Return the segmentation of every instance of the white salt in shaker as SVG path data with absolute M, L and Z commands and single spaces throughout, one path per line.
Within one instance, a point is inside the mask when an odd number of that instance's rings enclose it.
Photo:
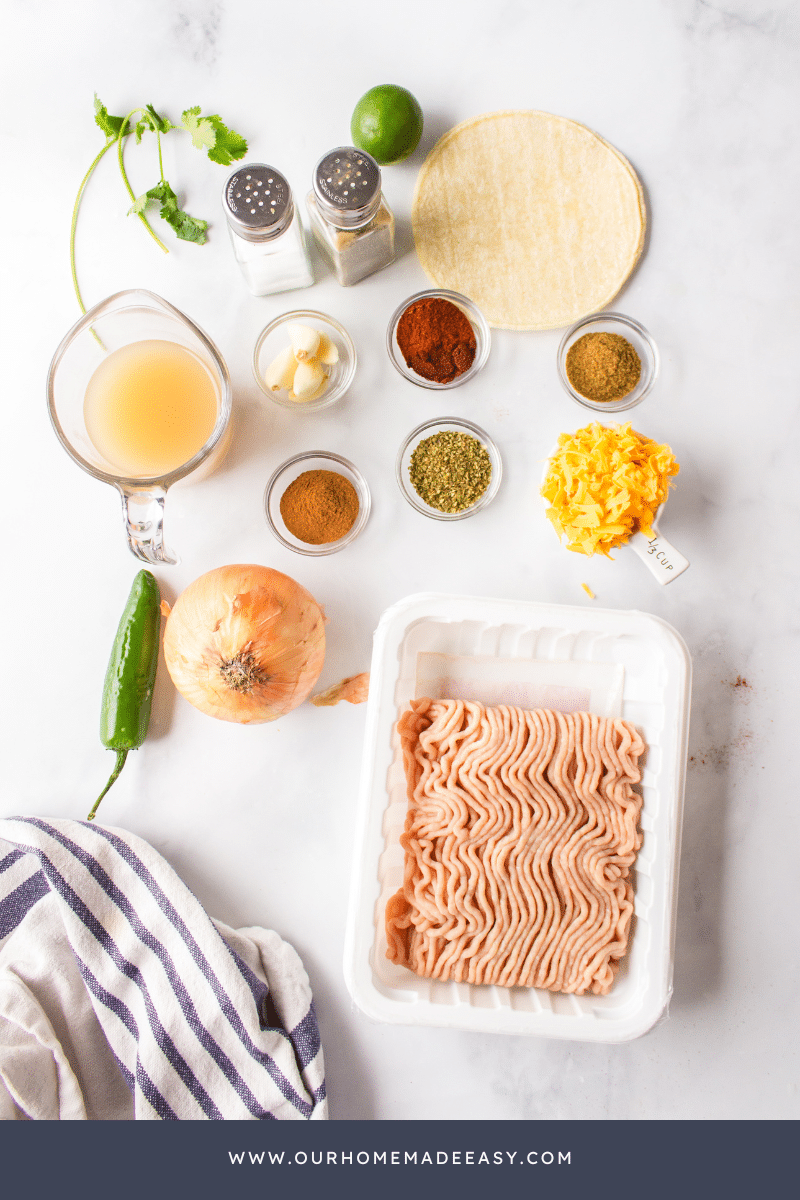
M 393 262 L 395 254 L 394 244 L 395 224 L 393 215 L 382 195 L 380 167 L 370 155 L 353 147 L 339 147 L 324 155 L 315 168 L 312 191 L 307 195 L 307 208 L 311 229 L 323 255 L 332 266 L 338 282 L 344 286 L 352 285 Z
M 252 163 L 238 168 L 228 179 L 223 190 L 223 205 L 235 256 L 250 290 L 256 295 L 263 295 L 310 286 L 314 281 L 300 216 L 294 205 L 291 188 L 282 174 L 266 164 Z

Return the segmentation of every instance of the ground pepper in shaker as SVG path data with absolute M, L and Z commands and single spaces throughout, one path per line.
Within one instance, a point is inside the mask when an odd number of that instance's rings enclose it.
M 339 147 L 324 155 L 315 168 L 312 191 L 307 195 L 307 208 L 312 231 L 323 255 L 331 265 L 340 284 L 349 287 L 394 261 L 394 216 L 382 196 L 380 167 L 370 155 L 353 147 Z
M 235 255 L 250 291 L 256 295 L 264 295 L 310 286 L 314 281 L 300 216 L 294 205 L 291 188 L 282 174 L 266 164 L 252 163 L 238 168 L 228 179 L 223 190 L 223 206 Z

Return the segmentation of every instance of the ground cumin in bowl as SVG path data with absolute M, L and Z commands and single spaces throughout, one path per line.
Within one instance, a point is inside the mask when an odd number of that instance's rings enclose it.
M 411 296 L 399 306 L 392 316 L 387 331 L 387 349 L 393 365 L 404 378 L 424 388 L 442 390 L 459 386 L 475 376 L 488 359 L 491 337 L 489 327 L 480 311 L 467 297 L 445 289 L 430 289 Z
M 279 542 L 295 552 L 312 556 L 327 555 L 338 551 L 350 544 L 366 525 L 372 502 L 367 483 L 355 466 L 346 459 L 330 452 L 316 451 L 297 455 L 283 463 L 272 475 L 265 490 L 265 513 L 268 525 Z
M 651 389 L 659 370 L 659 359 L 656 345 L 647 330 L 632 318 L 619 313 L 605 312 L 584 318 L 566 332 L 559 347 L 557 361 L 559 376 L 566 391 L 579 404 L 596 412 L 620 412 L 638 405 Z

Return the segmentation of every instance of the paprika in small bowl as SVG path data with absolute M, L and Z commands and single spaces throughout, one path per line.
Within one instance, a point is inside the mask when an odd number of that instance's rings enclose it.
M 313 556 L 329 555 L 346 547 L 355 539 L 367 523 L 371 505 L 371 497 L 366 481 L 354 465 L 346 459 L 331 452 L 315 451 L 296 455 L 285 462 L 273 473 L 265 489 L 264 502 L 267 522 L 276 539 L 284 546 L 298 553 Z
M 411 296 L 393 314 L 387 330 L 387 349 L 392 363 L 402 376 L 418 386 L 435 390 L 444 390 L 459 386 L 471 379 L 480 371 L 488 358 L 490 347 L 490 333 L 488 324 L 480 311 L 467 297 L 445 289 L 430 289 Z

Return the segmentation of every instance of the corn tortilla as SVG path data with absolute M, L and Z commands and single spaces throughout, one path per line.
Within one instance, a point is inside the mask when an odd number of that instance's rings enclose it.
M 433 148 L 418 174 L 411 219 L 420 264 L 435 285 L 463 293 L 475 302 L 493 327 L 522 330 L 537 330 L 564 327 L 607 305 L 625 283 L 643 250 L 647 215 L 642 186 L 629 162 L 614 147 L 585 126 L 572 120 L 540 111 L 510 110 L 477 116 L 451 129 Z

